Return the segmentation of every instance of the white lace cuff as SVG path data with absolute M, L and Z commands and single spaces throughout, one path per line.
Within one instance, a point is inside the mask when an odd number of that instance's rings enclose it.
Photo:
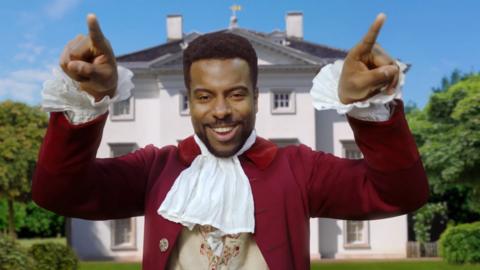
M 402 94 L 401 90 L 403 86 L 405 78 L 405 71 L 407 66 L 403 62 L 395 61 L 400 68 L 400 76 L 394 94 L 388 95 L 383 91 L 373 96 L 366 100 L 356 102 L 349 104 L 342 104 L 338 96 L 338 85 L 344 62 L 343 60 L 336 60 L 333 64 L 329 64 L 322 68 L 313 80 L 313 85 L 310 93 L 313 99 L 313 105 L 318 110 L 322 110 L 335 109 L 340 114 L 348 113 L 352 117 L 362 120 L 373 121 L 385 121 L 389 119 L 391 114 L 391 106 L 387 105 L 389 103 L 394 99 L 400 99 Z
M 84 91 L 80 90 L 78 83 L 70 78 L 61 70 L 57 69 L 53 70 L 54 79 L 45 81 L 43 85 L 42 98 L 42 106 L 45 111 L 50 112 L 54 112 L 65 111 L 71 123 L 75 124 L 79 124 L 87 122 L 107 112 L 110 105 L 115 102 L 127 99 L 131 95 L 131 91 L 134 87 L 132 81 L 133 73 L 128 69 L 118 66 L 118 80 L 116 92 L 114 97 L 105 96 L 102 100 L 95 102 L 95 98 Z

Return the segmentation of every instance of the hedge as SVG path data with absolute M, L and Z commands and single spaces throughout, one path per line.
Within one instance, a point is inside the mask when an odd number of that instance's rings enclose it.
M 35 262 L 35 270 L 76 270 L 78 266 L 78 259 L 72 250 L 72 249 L 62 244 L 56 243 L 39 243 L 33 245 L 29 250 L 29 254 L 32 256 Z
M 442 234 L 439 241 L 440 245 L 440 254 L 447 262 L 457 264 L 472 263 L 480 263 L 480 222 L 474 222 L 476 223 L 464 224 L 456 226 L 449 226 Z
M 65 245 L 57 243 L 41 243 L 32 245 L 28 250 L 22 247 L 15 241 L 6 236 L 0 236 L 0 270 L 76 270 L 78 267 L 78 259 L 72 250 Z
M 14 202 L 15 216 L 14 218 L 15 222 L 15 227 L 19 238 L 51 237 L 55 237 L 60 235 L 64 236 L 65 218 L 49 211 L 39 207 L 31 201 L 27 203 Z M 4 199 L 0 199 L 0 231 L 6 231 L 8 224 L 7 201 Z
M 5 236 L 0 236 L 0 270 L 29 270 L 33 269 L 33 260 L 28 254 L 26 250 L 21 247 L 13 240 Z

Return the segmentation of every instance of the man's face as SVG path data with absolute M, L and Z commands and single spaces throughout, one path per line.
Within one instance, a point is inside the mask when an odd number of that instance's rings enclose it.
M 258 95 L 257 91 L 253 88 L 249 72 L 249 66 L 245 60 L 238 58 L 231 59 L 206 59 L 193 62 L 190 69 L 190 74 L 191 78 L 190 85 L 189 100 L 191 119 L 194 130 L 197 136 L 201 139 L 212 154 L 219 157 L 228 157 L 233 155 L 241 148 L 253 129 L 255 124 L 255 115 L 257 111 L 257 99 Z

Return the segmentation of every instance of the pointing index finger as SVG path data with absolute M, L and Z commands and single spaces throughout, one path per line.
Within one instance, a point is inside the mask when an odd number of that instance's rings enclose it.
M 367 33 L 364 37 L 361 43 L 360 49 L 360 53 L 366 53 L 370 52 L 375 44 L 381 28 L 385 22 L 386 16 L 384 13 L 380 13 L 376 18 L 372 25 L 370 27 Z
M 89 31 L 89 36 L 94 46 L 98 48 L 104 49 L 105 42 L 105 38 L 102 32 L 96 16 L 93 14 L 88 14 L 87 18 L 87 22 Z

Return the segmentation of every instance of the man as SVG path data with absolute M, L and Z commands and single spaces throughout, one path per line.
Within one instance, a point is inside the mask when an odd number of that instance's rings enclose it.
M 32 188 L 33 198 L 39 205 L 63 215 L 89 219 L 110 219 L 145 215 L 145 227 L 143 269 L 309 269 L 309 217 L 324 217 L 347 219 L 371 219 L 403 214 L 422 206 L 427 199 L 428 187 L 421 161 L 404 117 L 402 102 L 398 100 L 379 106 L 383 112 L 388 110 L 387 118 L 376 122 L 357 119 L 352 111 L 348 117 L 358 145 L 366 158 L 362 160 L 346 160 L 312 150 L 304 145 L 278 148 L 271 142 L 256 136 L 254 129 L 257 109 L 257 61 L 255 52 L 247 40 L 231 34 L 215 33 L 202 36 L 190 43 L 184 54 L 184 73 L 195 136 L 187 138 L 178 145 L 159 148 L 149 146 L 120 158 L 95 159 L 107 115 L 108 101 L 122 95 L 122 69 L 118 74 L 114 55 L 93 14 L 87 17 L 89 36 L 79 36 L 67 45 L 61 58 L 60 65 L 68 77 L 46 85 L 44 106 L 52 112 L 46 136 L 41 149 Z M 399 78 L 399 67 L 374 42 L 386 17 L 382 13 L 377 18 L 362 41 L 350 51 L 345 60 L 339 82 L 339 100 L 346 105 L 365 100 L 379 93 L 394 94 Z M 76 100 L 84 97 L 86 102 Z

